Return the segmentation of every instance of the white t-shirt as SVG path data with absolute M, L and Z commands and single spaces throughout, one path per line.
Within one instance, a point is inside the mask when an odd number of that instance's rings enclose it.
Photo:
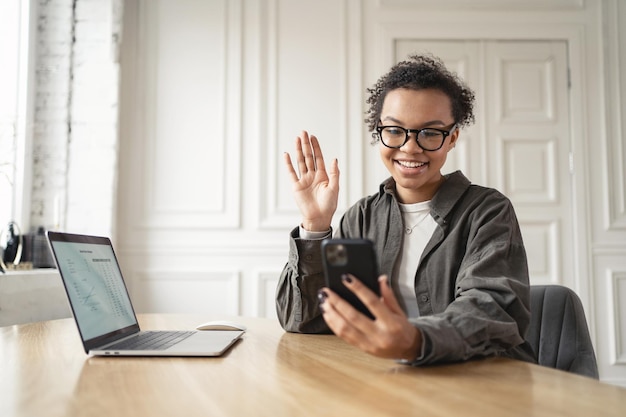
M 415 276 L 420 259 L 425 247 L 429 241 L 437 225 L 434 219 L 430 214 L 430 201 L 410 204 L 399 204 L 401 209 L 404 222 L 404 237 L 400 262 L 398 268 L 398 281 L 396 284 L 400 294 L 402 304 L 408 317 L 413 318 L 419 317 L 419 313 L 415 291 Z

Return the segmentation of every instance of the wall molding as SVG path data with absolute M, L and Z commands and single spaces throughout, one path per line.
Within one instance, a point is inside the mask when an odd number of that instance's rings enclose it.
M 384 8 L 431 8 L 440 10 L 445 7 L 453 7 L 458 10 L 483 11 L 489 10 L 498 11 L 506 11 L 517 10 L 521 11 L 546 10 L 584 10 L 585 0 L 509 0 L 505 1 L 501 0 L 401 0 L 378 0 L 379 7 Z
M 198 187 L 198 193 L 205 197 L 204 205 L 176 205 L 177 200 L 168 201 L 166 206 L 156 197 L 157 185 L 152 183 L 166 167 L 154 163 L 158 160 L 162 162 L 163 155 L 157 159 L 156 139 L 159 121 L 156 104 L 158 100 L 150 94 L 155 92 L 159 81 L 158 51 L 154 50 L 157 37 L 154 31 L 158 31 L 157 3 L 140 1 L 140 8 L 144 8 L 137 37 L 140 45 L 148 45 L 149 51 L 138 51 L 138 74 L 147 74 L 146 88 L 135 111 L 135 120 L 142 120 L 139 138 L 143 138 L 144 160 L 145 169 L 140 174 L 143 187 L 139 192 L 143 195 L 137 200 L 143 204 L 137 211 L 133 227 L 140 229 L 187 229 L 236 228 L 240 227 L 241 207 L 241 134 L 243 114 L 242 106 L 243 86 L 242 74 L 243 36 L 244 29 L 242 0 L 222 0 L 221 5 L 224 12 L 221 50 L 223 54 L 220 69 L 223 79 L 219 86 L 221 90 L 219 96 L 211 99 L 219 103 L 217 115 L 207 115 L 203 141 L 207 143 L 222 139 L 221 143 L 212 145 L 218 154 L 206 156 L 221 163 L 221 172 L 198 182 L 198 186 L 206 182 L 206 187 Z M 215 121 L 210 121 L 209 116 L 216 116 Z M 180 184 L 173 187 L 182 189 L 184 185 Z
M 256 313 L 258 317 L 276 317 L 275 300 L 275 295 L 279 277 L 281 273 L 281 270 L 275 270 L 271 271 L 263 270 L 257 270 L 254 275 L 256 276 Z
M 621 23 L 626 22 L 626 6 L 623 1 L 608 0 L 602 2 L 603 31 L 605 70 L 605 77 L 607 132 L 606 166 L 607 190 L 606 195 L 608 212 L 605 227 L 607 231 L 616 230 L 626 230 L 626 146 L 624 142 L 625 133 L 623 123 L 626 119 L 626 30 Z
M 610 310 L 612 313 L 612 330 L 611 334 L 613 340 L 612 359 L 611 365 L 626 365 L 626 306 L 622 301 L 626 296 L 626 270 L 617 271 L 615 270 L 610 270 L 606 272 L 610 275 L 612 298 L 612 307 Z
M 131 279 L 126 281 L 130 287 L 131 297 L 135 308 L 138 312 L 147 313 L 155 312 L 166 313 L 198 313 L 228 315 L 241 315 L 241 310 L 240 296 L 241 292 L 241 272 L 233 269 L 226 269 L 204 270 L 199 269 L 187 270 L 183 268 L 169 269 L 162 268 L 158 270 L 148 268 L 132 271 Z M 170 297 L 172 293 L 180 294 L 180 288 L 184 288 L 185 295 L 181 297 Z M 180 301 L 172 305 L 171 301 Z M 179 302 L 184 299 L 184 303 Z

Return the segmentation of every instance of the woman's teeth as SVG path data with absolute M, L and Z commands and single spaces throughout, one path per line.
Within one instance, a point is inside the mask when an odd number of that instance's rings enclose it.
M 404 167 L 411 168 L 417 168 L 427 164 L 424 162 L 404 161 L 400 161 L 398 160 L 397 162 Z

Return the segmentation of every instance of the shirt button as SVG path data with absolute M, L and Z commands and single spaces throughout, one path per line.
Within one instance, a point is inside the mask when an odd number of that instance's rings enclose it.
M 311 261 L 312 259 L 312 255 L 306 255 L 305 258 L 306 261 Z
M 428 295 L 425 295 L 425 294 L 421 296 L 421 301 L 424 302 L 428 302 L 429 300 L 429 299 Z

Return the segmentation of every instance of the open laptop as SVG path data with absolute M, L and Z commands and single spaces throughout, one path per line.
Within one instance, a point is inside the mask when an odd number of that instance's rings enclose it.
M 220 356 L 242 336 L 244 331 L 219 330 L 215 331 L 141 331 L 117 260 L 110 239 L 103 237 L 72 234 L 48 231 L 47 237 L 68 297 L 69 303 L 82 340 L 85 352 L 91 355 L 124 356 Z

